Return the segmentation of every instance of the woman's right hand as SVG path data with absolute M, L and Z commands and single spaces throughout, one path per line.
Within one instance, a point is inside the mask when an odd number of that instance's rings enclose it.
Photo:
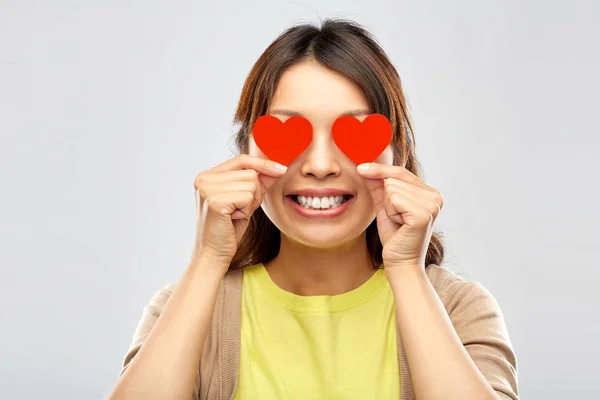
M 212 168 L 199 173 L 194 182 L 196 197 L 196 241 L 194 251 L 194 258 L 201 255 L 207 256 L 223 267 L 228 267 L 230 262 L 237 250 L 237 246 L 248 226 L 249 219 L 254 211 L 261 205 L 264 195 L 280 177 L 284 175 L 287 168 L 267 159 L 248 155 L 242 154 Z

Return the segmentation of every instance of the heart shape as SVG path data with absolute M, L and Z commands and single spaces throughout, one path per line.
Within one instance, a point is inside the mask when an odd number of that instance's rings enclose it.
M 386 148 L 389 144 L 392 138 L 392 128 L 390 122 L 384 115 L 378 114 L 371 114 L 362 121 L 352 116 L 340 116 L 334 123 L 332 127 L 332 135 L 336 144 L 341 151 L 356 164 L 360 164 L 374 161 Z
M 284 122 L 273 116 L 269 115 L 259 117 L 253 127 L 253 133 L 254 139 L 259 149 L 271 160 L 287 166 L 307 148 L 312 140 L 312 126 L 308 120 L 299 116 L 294 116 L 289 118 Z

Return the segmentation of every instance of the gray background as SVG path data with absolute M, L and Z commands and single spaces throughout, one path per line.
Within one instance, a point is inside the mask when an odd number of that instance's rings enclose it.
M 483 284 L 500 301 L 518 358 L 522 399 L 598 399 L 598 260 L 598 121 L 600 6 L 592 1 L 327 1 L 254 1 L 250 2 L 152 1 L 0 1 L 0 278 L 2 307 L 0 353 L 0 399 L 90 399 L 106 397 L 118 376 L 122 360 L 144 305 L 161 286 L 178 279 L 189 261 L 194 235 L 194 176 L 231 156 L 231 121 L 244 79 L 259 55 L 282 30 L 295 22 L 314 22 L 327 16 L 356 19 L 374 33 L 400 72 L 415 124 L 418 156 L 424 167 L 426 182 L 442 191 L 446 202 L 437 227 L 445 233 L 448 252 L 447 267 Z

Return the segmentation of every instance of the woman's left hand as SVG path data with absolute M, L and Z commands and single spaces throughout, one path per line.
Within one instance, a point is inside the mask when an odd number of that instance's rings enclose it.
M 420 179 L 408 170 L 401 166 L 372 163 L 367 163 L 368 169 L 364 170 L 358 170 L 359 174 L 364 177 L 375 207 L 378 231 L 383 247 L 382 257 L 385 268 L 396 268 L 421 266 L 425 268 L 425 260 L 435 221 L 443 205 L 443 199 L 439 191 L 427 185 Z

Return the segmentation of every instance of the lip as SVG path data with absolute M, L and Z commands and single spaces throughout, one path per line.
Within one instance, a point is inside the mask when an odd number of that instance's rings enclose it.
M 344 213 L 355 199 L 355 196 L 350 197 L 350 199 L 345 202 L 338 207 L 337 208 L 320 210 L 308 209 L 301 206 L 293 200 L 292 195 L 287 195 L 289 196 L 285 196 L 285 201 L 299 214 L 307 218 L 331 218 L 339 216 Z
M 288 196 L 295 195 L 300 195 L 308 197 L 325 197 L 343 195 L 349 195 L 355 198 L 354 194 L 349 192 L 345 190 L 332 188 L 324 188 L 320 189 L 316 188 L 307 188 L 305 189 L 299 189 L 294 191 L 290 191 Z

